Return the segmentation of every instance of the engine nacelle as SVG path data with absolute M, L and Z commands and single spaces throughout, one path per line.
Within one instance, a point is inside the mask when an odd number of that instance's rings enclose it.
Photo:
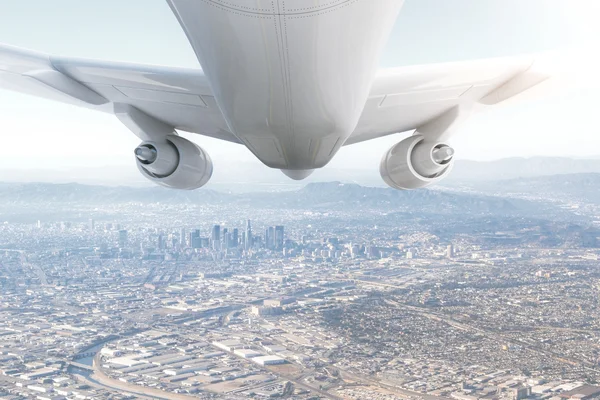
M 380 172 L 383 179 L 389 186 L 398 189 L 415 189 L 424 187 L 443 179 L 450 171 L 454 163 L 454 150 L 445 143 L 427 141 L 423 135 L 415 135 L 401 141 L 385 153 L 380 165 Z
M 165 141 L 144 141 L 135 149 L 136 163 L 140 171 L 146 178 L 159 185 L 171 188 L 191 190 L 199 188 L 206 184 L 212 176 L 213 168 L 211 159 L 203 149 L 191 142 L 179 136 L 171 135 L 165 137 Z

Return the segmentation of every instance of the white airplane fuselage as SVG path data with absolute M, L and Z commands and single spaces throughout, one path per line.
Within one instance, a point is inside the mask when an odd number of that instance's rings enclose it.
M 292 178 L 300 179 L 329 162 L 355 129 L 365 105 L 379 63 L 380 55 L 403 4 L 402 0 L 168 0 L 190 41 L 230 130 L 242 142 L 267 166 L 281 169 Z

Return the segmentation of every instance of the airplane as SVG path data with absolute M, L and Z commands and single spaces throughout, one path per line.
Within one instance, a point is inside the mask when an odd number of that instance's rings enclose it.
M 134 151 L 136 165 L 142 175 L 156 184 L 175 189 L 197 189 L 208 183 L 213 171 L 212 160 L 204 149 L 178 135 L 178 131 L 186 131 L 244 145 L 266 166 L 279 169 L 290 178 L 300 180 L 328 164 L 341 147 L 397 133 L 415 131 L 412 135 L 397 143 L 384 154 L 380 166 L 381 176 L 388 185 L 397 189 L 417 189 L 435 183 L 448 176 L 454 163 L 456 153 L 447 141 L 471 113 L 521 97 L 551 80 L 556 61 L 533 55 L 384 69 L 377 69 L 380 56 L 403 4 L 401 0 L 166 0 L 188 38 L 201 66 L 199 70 L 60 57 L 0 44 L 0 88 L 16 91 L 113 114 L 143 142 Z

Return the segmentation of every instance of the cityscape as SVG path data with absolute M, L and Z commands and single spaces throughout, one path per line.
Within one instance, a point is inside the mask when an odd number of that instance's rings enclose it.
M 0 159 L 0 400 L 600 400 L 600 136 L 595 133 L 599 83 L 600 0 L 106 0 L 0 1 L 0 98 L 4 144 Z
M 585 400 L 600 396 L 600 244 L 600 202 L 575 189 L 592 178 L 565 174 L 566 189 L 541 183 L 545 178 L 506 182 L 407 192 L 338 183 L 312 183 L 299 190 L 240 194 L 209 191 L 181 192 L 161 189 L 42 184 L 1 184 L 0 198 L 0 397 L 10 399 L 270 399 L 385 399 L 440 400 L 514 399 Z

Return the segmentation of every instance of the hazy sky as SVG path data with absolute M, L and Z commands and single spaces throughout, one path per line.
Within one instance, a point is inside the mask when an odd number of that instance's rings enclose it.
M 600 0 L 407 0 L 379 65 L 383 67 L 510 55 L 541 51 L 568 46 L 587 47 L 592 52 L 600 52 Z M 164 0 L 20 0 L 0 2 L 0 42 L 21 46 L 60 55 L 188 67 L 197 67 L 198 63 L 181 29 Z M 133 168 L 133 149 L 140 141 L 112 116 L 0 90 L 0 129 L 4 142 L 0 149 L 0 168 L 54 168 L 76 166 L 124 165 Z M 472 117 L 453 141 L 459 158 L 483 160 L 514 156 L 555 155 L 586 157 L 600 155 L 600 130 L 597 119 L 598 107 L 597 93 L 581 90 L 561 97 L 485 113 Z M 396 136 L 344 148 L 330 165 L 337 167 L 377 167 L 382 154 L 401 137 Z M 228 160 L 254 160 L 244 147 L 194 135 L 192 139 L 209 151 L 218 167 Z

